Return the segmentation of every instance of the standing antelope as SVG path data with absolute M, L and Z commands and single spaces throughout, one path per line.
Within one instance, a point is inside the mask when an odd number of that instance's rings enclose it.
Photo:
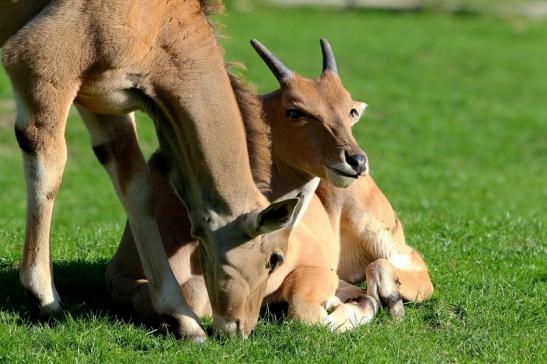
M 302 219 L 288 237 L 288 246 L 280 247 L 267 263 L 270 274 L 266 289 L 252 292 L 248 307 L 243 307 L 235 323 L 218 321 L 208 304 L 223 298 L 207 295 L 202 275 L 208 270 L 199 263 L 204 250 L 191 236 L 185 210 L 176 200 L 165 177 L 167 171 L 158 155 L 149 160 L 153 183 L 158 201 L 156 208 L 160 230 L 171 265 L 186 300 L 199 316 L 213 314 L 215 326 L 222 325 L 225 331 L 237 331 L 247 336 L 256 324 L 259 308 L 264 298 L 269 302 L 282 300 L 289 303 L 289 315 L 309 323 L 327 321 L 334 329 L 344 324 L 345 316 L 340 314 L 343 305 L 329 316 L 326 309 L 333 300 L 338 283 L 337 270 L 340 246 L 337 231 L 333 229 L 327 213 L 314 193 L 321 177 L 338 186 L 347 187 L 360 175 L 367 172 L 366 158 L 352 136 L 351 125 L 359 118 L 365 107 L 364 103 L 353 101 L 338 77 L 333 53 L 327 41 L 321 40 L 324 61 L 323 72 L 317 80 L 306 79 L 292 72 L 256 40 L 252 44 L 279 81 L 281 89 L 261 97 L 251 94 L 233 77 L 232 84 L 242 110 L 250 148 L 250 158 L 256 180 L 270 189 L 269 198 L 274 201 L 299 194 L 304 195 L 304 203 L 297 218 Z M 107 285 L 115 302 L 129 304 L 140 317 L 148 321 L 156 319 L 155 314 L 151 308 L 147 281 L 143 273 L 130 229 L 127 225 L 120 245 L 106 272 Z M 229 256 L 235 260 L 244 260 L 248 266 L 261 270 L 264 263 L 259 255 L 237 253 Z M 371 300 L 362 300 L 360 308 L 372 318 L 378 306 Z M 272 174 L 269 179 L 262 178 L 266 169 Z M 271 150 L 265 149 L 270 143 L 271 134 Z
M 286 245 L 284 228 L 293 224 L 299 199 L 293 197 L 269 205 L 253 181 L 242 119 L 213 30 L 208 20 L 205 0 L 161 0 L 153 1 L 115 0 L 29 0 L 11 1 L 1 0 L 0 5 L 0 45 L 3 49 L 2 61 L 11 81 L 17 105 L 15 133 L 23 154 L 27 193 L 27 214 L 24 251 L 20 272 L 21 284 L 36 301 L 41 315 L 46 316 L 61 311 L 61 301 L 53 282 L 49 248 L 52 209 L 60 185 L 67 156 L 64 132 L 70 106 L 75 103 L 88 129 L 96 156 L 108 172 L 127 214 L 147 281 L 154 311 L 175 321 L 180 335 L 198 341 L 204 340 L 205 333 L 180 293 L 178 284 L 169 265 L 156 220 L 149 171 L 137 142 L 133 110 L 145 110 L 155 122 L 161 156 L 170 169 L 170 180 L 188 210 L 193 235 L 199 239 L 201 265 L 206 268 L 204 277 L 215 317 L 228 328 L 234 325 L 238 309 L 251 305 L 252 293 L 264 289 L 269 271 L 268 262 Z M 252 256 L 256 266 L 249 266 L 247 256 Z

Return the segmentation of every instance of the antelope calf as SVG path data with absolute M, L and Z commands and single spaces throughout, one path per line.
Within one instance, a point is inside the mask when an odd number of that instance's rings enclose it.
M 27 192 L 27 214 L 24 250 L 20 271 L 21 283 L 35 301 L 42 317 L 61 311 L 61 301 L 54 284 L 49 252 L 51 219 L 54 202 L 61 183 L 66 160 L 65 125 L 70 106 L 75 103 L 89 132 L 95 154 L 108 173 L 128 217 L 150 294 L 153 310 L 176 321 L 179 335 L 199 341 L 205 340 L 205 333 L 179 291 L 179 285 L 170 267 L 157 223 L 150 173 L 137 142 L 133 110 L 144 110 L 154 120 L 163 162 L 169 169 L 169 179 L 189 212 L 188 217 L 192 235 L 201 241 L 200 261 L 215 318 L 231 331 L 242 308 L 258 312 L 259 305 L 253 295 L 260 296 L 266 287 L 270 261 L 286 248 L 287 228 L 293 225 L 300 199 L 292 195 L 271 205 L 253 181 L 241 113 L 224 65 L 222 54 L 207 16 L 210 0 L 168 0 L 146 1 L 120 0 L 30 0 L 8 1 L 0 1 L 0 45 L 3 49 L 2 62 L 12 84 L 17 106 L 15 133 L 23 155 Z
M 344 88 L 338 76 L 334 55 L 328 43 L 322 39 L 323 72 L 317 80 L 306 79 L 291 71 L 256 40 L 251 43 L 279 81 L 281 89 L 260 97 L 252 94 L 233 77 L 232 84 L 242 111 L 249 144 L 249 156 L 256 182 L 269 190 L 269 198 L 273 201 L 297 195 L 303 197 L 292 233 L 286 235 L 288 245 L 275 251 L 266 264 L 269 274 L 266 290 L 242 291 L 240 295 L 249 295 L 250 306 L 241 308 L 235 321 L 214 320 L 214 325 L 226 332 L 248 335 L 255 326 L 258 315 L 257 309 L 263 302 L 284 301 L 289 302 L 289 316 L 309 323 L 328 322 L 334 329 L 342 326 L 346 317 L 338 314 L 348 308 L 341 304 L 330 317 L 326 310 L 333 301 L 338 284 L 337 270 L 340 246 L 337 231 L 333 228 L 328 214 L 314 192 L 321 177 L 340 187 L 346 187 L 352 184 L 358 176 L 367 172 L 366 158 L 352 136 L 351 125 L 358 120 L 365 107 L 365 103 L 355 102 Z M 202 275 L 204 267 L 200 264 L 205 247 L 198 245 L 190 233 L 190 225 L 184 208 L 177 200 L 165 176 L 168 172 L 159 156 L 155 156 L 149 161 L 157 200 L 156 211 L 165 249 L 183 295 L 198 316 L 215 315 L 209 304 L 224 299 L 207 293 Z M 126 227 L 121 243 L 108 267 L 106 280 L 115 302 L 130 305 L 142 319 L 154 321 L 157 317 L 151 308 L 148 287 L 135 246 L 130 228 Z M 249 268 L 262 269 L 264 262 L 260 257 L 227 252 L 226 256 L 245 263 Z M 371 318 L 378 307 L 372 300 L 362 299 L 360 308 Z

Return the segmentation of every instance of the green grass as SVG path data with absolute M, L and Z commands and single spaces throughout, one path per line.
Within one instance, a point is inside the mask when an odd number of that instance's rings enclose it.
M 254 36 L 273 49 L 290 67 L 307 76 L 317 76 L 321 66 L 318 38 L 325 35 L 334 47 L 343 81 L 355 98 L 369 102 L 369 113 L 354 129 L 359 142 L 369 154 L 373 175 L 394 206 L 405 225 L 408 240 L 425 255 L 436 289 L 433 299 L 421 305 L 407 305 L 405 320 L 395 323 L 382 313 L 373 323 L 343 336 L 289 322 L 275 323 L 262 321 L 249 341 L 212 339 L 203 346 L 190 345 L 117 318 L 110 309 L 102 278 L 106 262 L 116 247 L 125 218 L 105 172 L 94 159 L 84 127 L 75 114 L 70 117 L 67 132 L 69 159 L 61 192 L 56 205 L 52 238 L 52 252 L 57 285 L 67 307 L 67 317 L 49 326 L 30 322 L 16 272 L 22 249 L 25 193 L 21 159 L 10 124 L 13 114 L 8 77 L 0 73 L 0 362 L 90 361 L 95 362 L 366 362 L 547 362 L 546 334 L 547 144 L 547 46 L 547 24 L 474 17 L 435 16 L 431 14 L 393 14 L 259 8 L 250 13 L 231 12 L 219 18 L 225 25 L 227 59 L 240 61 L 248 66 L 247 78 L 257 83 L 261 91 L 271 90 L 277 84 L 247 43 Z M 149 153 L 156 143 L 150 123 L 140 117 L 139 132 L 143 148 Z

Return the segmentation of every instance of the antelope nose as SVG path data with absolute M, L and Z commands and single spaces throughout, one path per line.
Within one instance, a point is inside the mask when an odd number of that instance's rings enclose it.
M 359 175 L 365 171 L 366 167 L 366 156 L 363 154 L 356 154 L 350 155 L 346 152 L 346 161 L 358 175 Z

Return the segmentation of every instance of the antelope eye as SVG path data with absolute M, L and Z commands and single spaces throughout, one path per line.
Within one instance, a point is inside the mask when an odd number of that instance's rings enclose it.
M 270 256 L 269 260 L 266 265 L 266 268 L 269 269 L 269 274 L 270 274 L 278 267 L 283 264 L 283 256 L 278 253 L 274 253 Z
M 350 113 L 350 117 L 354 119 L 360 116 L 359 115 L 359 114 L 357 110 L 355 109 L 351 109 Z
M 306 114 L 303 112 L 299 110 L 295 109 L 290 109 L 288 110 L 287 110 L 286 114 L 289 119 L 291 119 L 295 120 L 305 116 Z

